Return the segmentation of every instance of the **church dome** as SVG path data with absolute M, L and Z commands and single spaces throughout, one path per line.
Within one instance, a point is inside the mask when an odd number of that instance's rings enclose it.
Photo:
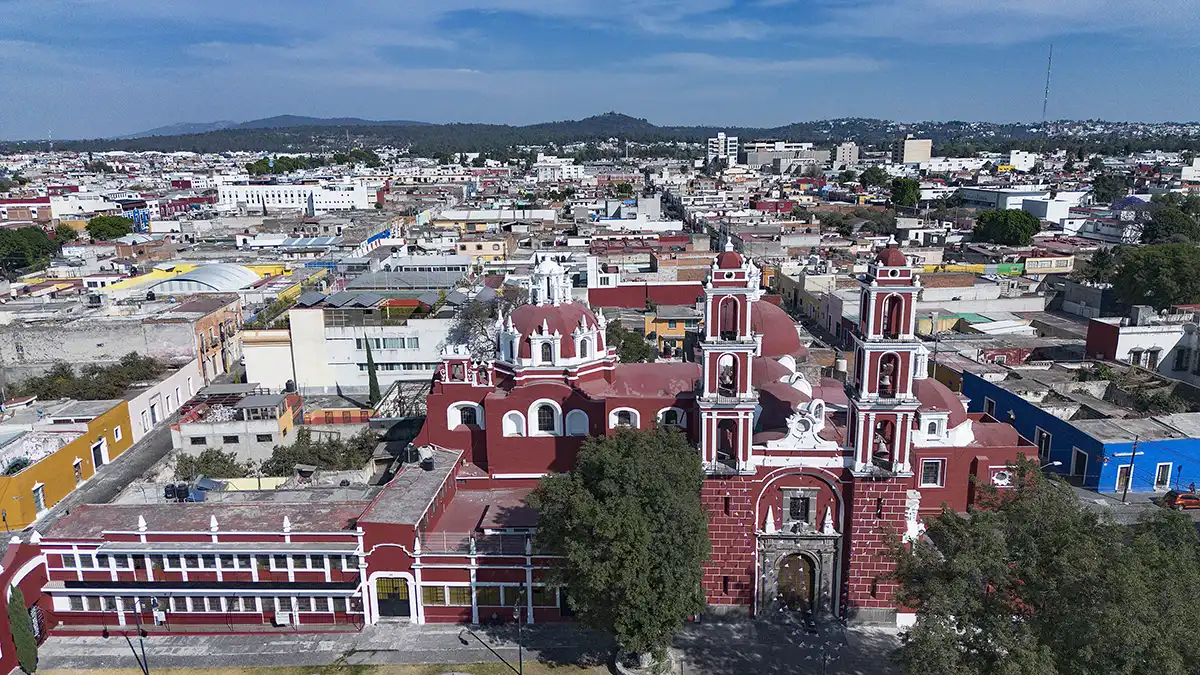
M 968 417 L 961 398 L 940 381 L 932 378 L 919 378 L 914 380 L 914 393 L 921 405 L 920 410 L 925 410 L 933 412 L 949 412 L 949 427 L 954 428 L 966 421 Z
M 807 356 L 807 349 L 801 344 L 795 322 L 785 311 L 773 304 L 761 300 L 751 303 L 751 328 L 753 332 L 762 335 L 762 356 L 775 359 L 785 356 L 791 356 L 800 361 Z
M 876 262 L 880 265 L 886 267 L 909 267 L 908 261 L 904 254 L 896 246 L 888 246 L 881 251 L 876 257 Z
M 570 359 L 577 356 L 573 333 L 582 326 L 587 330 L 599 329 L 599 322 L 591 309 L 580 303 L 568 302 L 559 305 L 543 304 L 524 304 L 512 312 L 511 319 L 514 328 L 521 337 L 517 355 L 521 358 L 531 358 L 531 346 L 530 337 L 556 333 L 560 334 L 559 355 Z M 591 345 L 591 353 L 596 354 L 604 345 Z
M 735 251 L 731 250 L 726 250 L 718 255 L 716 259 L 717 265 L 719 269 L 727 269 L 731 270 L 740 269 L 744 263 L 743 257 Z

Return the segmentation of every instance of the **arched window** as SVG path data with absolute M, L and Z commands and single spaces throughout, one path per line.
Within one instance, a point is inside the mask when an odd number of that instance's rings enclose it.
M 670 407 L 659 411 L 658 415 L 659 423 L 663 426 L 672 426 L 681 428 L 685 426 L 686 418 L 682 410 L 674 407 Z
M 895 295 L 890 295 L 885 300 L 882 307 L 883 312 L 882 323 L 882 333 L 885 338 L 894 339 L 898 338 L 901 331 L 903 302 L 899 296 Z
M 717 378 L 717 391 L 719 395 L 728 396 L 737 396 L 739 387 L 739 376 L 737 370 L 737 361 L 735 356 L 731 354 L 724 354 L 718 359 Z
M 938 426 L 936 422 L 930 422 L 927 429 L 927 434 L 932 436 L 938 434 Z
M 514 349 L 512 340 L 507 340 L 505 344 L 505 350 L 506 360 L 510 362 L 514 360 Z
M 525 425 L 525 418 L 519 411 L 510 411 L 503 417 L 503 436 L 526 436 Z
M 887 398 L 896 397 L 899 390 L 899 381 L 900 375 L 899 360 L 896 354 L 889 353 L 880 358 L 879 372 L 876 391 L 879 396 Z
M 588 435 L 589 427 L 589 421 L 587 413 L 581 410 L 572 410 L 565 416 L 565 432 L 567 436 L 584 436 Z
M 588 358 L 590 349 L 590 341 L 586 338 L 580 341 L 579 356 L 581 358 Z
M 547 404 L 542 404 L 537 411 L 537 422 L 539 431 L 552 433 L 556 431 L 555 416 L 555 411 L 553 407 Z
M 547 342 L 542 344 L 541 349 L 541 362 L 545 364 L 549 364 L 553 362 L 553 349 L 550 343 Z
M 625 410 L 617 412 L 616 421 L 618 426 L 625 426 L 627 427 L 632 426 L 632 412 Z
M 679 419 L 678 412 L 672 409 L 664 411 L 662 418 L 662 423 L 665 425 L 679 425 Z
M 472 407 L 464 407 L 460 409 L 460 416 L 461 424 L 466 425 L 477 425 L 477 415 L 476 410 Z
M 740 332 L 739 304 L 736 298 L 729 296 L 721 300 L 719 307 L 719 337 L 724 340 L 736 340 Z

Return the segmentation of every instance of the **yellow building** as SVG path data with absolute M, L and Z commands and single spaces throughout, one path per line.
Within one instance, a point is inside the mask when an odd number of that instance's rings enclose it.
M 687 332 L 697 332 L 700 319 L 700 313 L 692 307 L 668 305 L 658 307 L 654 312 L 649 312 L 644 316 L 645 326 L 645 333 L 648 337 L 653 333 L 657 348 L 660 354 L 673 355 L 684 347 Z
M 502 237 L 463 236 L 456 245 L 456 253 L 460 255 L 470 255 L 474 261 L 483 261 L 487 262 L 506 259 L 508 250 L 508 241 Z
M 95 475 L 96 470 L 122 454 L 132 445 L 132 430 L 127 402 L 123 400 L 43 402 L 28 398 L 10 406 L 8 415 L 0 421 L 0 454 L 4 475 L 0 476 L 0 519 L 10 529 L 21 529 L 34 522 L 38 515 L 57 504 L 78 486 Z

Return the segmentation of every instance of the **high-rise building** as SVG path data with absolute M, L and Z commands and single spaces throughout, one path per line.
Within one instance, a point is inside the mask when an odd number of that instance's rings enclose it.
M 856 143 L 852 142 L 845 142 L 838 145 L 835 150 L 834 163 L 834 168 L 849 167 L 857 164 L 859 160 L 859 149 Z
M 932 153 L 932 141 L 928 139 L 917 139 L 911 133 L 898 140 L 893 149 L 893 162 L 903 164 L 914 164 L 929 163 Z
M 719 158 L 725 160 L 727 166 L 735 165 L 737 161 L 739 146 L 739 139 L 735 136 L 726 136 L 725 132 L 721 132 L 714 138 L 708 138 L 707 145 L 706 161 L 710 163 Z

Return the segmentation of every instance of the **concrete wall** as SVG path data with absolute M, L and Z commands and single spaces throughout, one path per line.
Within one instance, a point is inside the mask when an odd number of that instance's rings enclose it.
M 131 352 L 174 363 L 190 361 L 196 357 L 196 340 L 191 323 L 164 323 L 144 324 L 136 320 L 124 321 L 79 321 L 68 324 L 49 324 L 33 325 L 13 324 L 0 326 L 0 362 L 4 362 L 9 379 L 15 379 L 40 374 L 57 361 L 68 361 L 75 364 L 111 364 Z
M 294 380 L 290 335 L 288 330 L 273 330 L 271 331 L 243 331 L 243 354 L 246 371 L 246 382 L 259 382 L 262 386 L 275 390 L 283 390 L 289 380 Z
M 185 402 L 190 399 L 203 384 L 198 360 L 194 359 L 187 364 L 128 401 L 133 443 L 137 442 L 159 424 L 161 424 Z

